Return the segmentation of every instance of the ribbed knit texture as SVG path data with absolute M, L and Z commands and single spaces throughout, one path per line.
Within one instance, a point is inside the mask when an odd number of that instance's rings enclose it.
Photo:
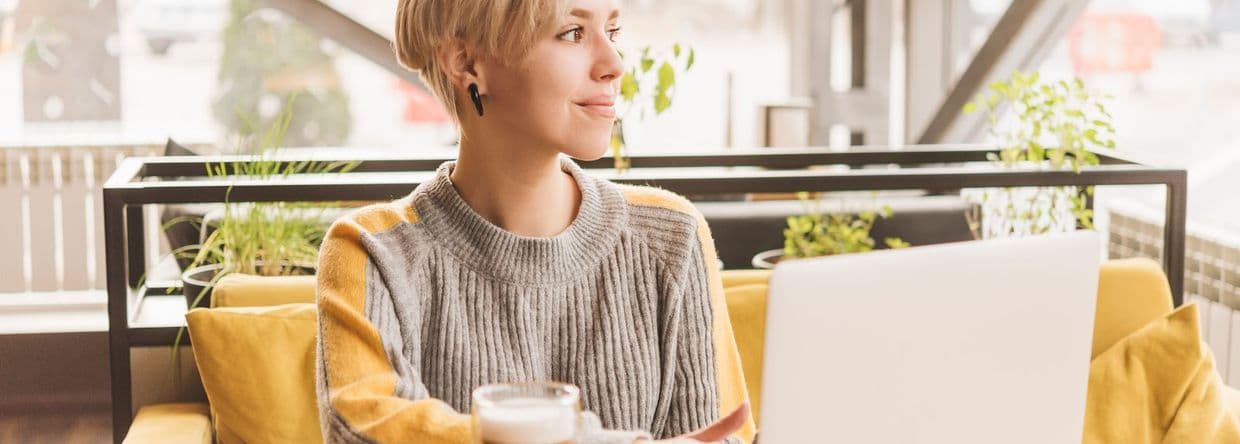
M 720 414 L 712 324 L 712 310 L 706 275 L 704 255 L 695 215 L 669 208 L 629 203 L 619 186 L 587 175 L 566 157 L 561 166 L 575 178 L 583 197 L 576 218 L 564 232 L 551 238 L 529 238 L 512 234 L 488 222 L 469 207 L 449 181 L 454 162 L 442 164 L 434 178 L 391 206 L 411 208 L 417 220 L 395 223 L 381 231 L 360 233 L 358 242 L 366 253 L 364 315 L 377 332 L 391 368 L 397 374 L 393 396 L 409 400 L 439 399 L 458 413 L 468 414 L 472 389 L 495 382 L 549 380 L 579 385 L 587 421 L 586 443 L 630 443 L 640 436 L 671 437 L 693 431 L 716 420 Z M 333 352 L 320 345 L 319 397 L 326 442 L 362 442 L 371 441 L 334 407 L 326 381 L 341 372 L 329 368 L 324 355 Z M 332 381 L 332 387 L 351 382 Z

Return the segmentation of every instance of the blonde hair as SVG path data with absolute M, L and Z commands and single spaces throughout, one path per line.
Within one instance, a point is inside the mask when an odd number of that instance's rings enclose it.
M 459 124 L 459 116 L 456 104 L 456 91 L 436 56 L 438 48 L 451 39 L 457 39 L 485 56 L 504 64 L 511 65 L 519 63 L 540 38 L 548 33 L 568 7 L 567 0 L 400 0 L 397 8 L 395 28 L 395 51 L 399 61 L 403 66 L 416 72 L 443 104 L 452 118 Z

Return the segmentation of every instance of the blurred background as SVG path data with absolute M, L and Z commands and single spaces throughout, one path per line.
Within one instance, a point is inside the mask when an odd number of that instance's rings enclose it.
M 0 0 L 0 146 L 91 144 L 136 145 L 161 142 L 166 138 L 223 149 L 234 146 L 248 116 L 258 128 L 275 116 L 292 93 L 299 97 L 285 145 L 349 147 L 404 152 L 452 151 L 456 135 L 441 108 L 418 83 L 400 79 L 393 64 L 384 65 L 365 54 L 337 41 L 355 39 L 363 30 L 391 39 L 395 0 L 309 2 L 337 10 L 346 21 L 308 24 L 287 12 L 307 7 L 296 1 L 274 2 L 264 9 L 258 0 Z M 943 0 L 866 2 L 785 0 L 624 0 L 622 48 L 665 47 L 676 41 L 696 49 L 696 65 L 677 81 L 676 104 L 659 117 L 626 122 L 626 140 L 630 150 L 698 150 L 769 145 L 885 145 L 984 141 L 986 132 L 975 123 L 956 122 L 923 138 L 934 116 L 952 111 L 939 108 L 1013 2 L 1009 0 Z M 1240 66 L 1240 7 L 1235 0 L 1094 0 L 1046 4 L 1022 15 L 1027 23 L 1011 48 L 984 55 L 997 68 L 1035 70 L 1050 78 L 1083 77 L 1088 87 L 1111 95 L 1119 148 L 1167 165 L 1190 168 L 1193 184 L 1191 220 L 1240 230 L 1240 204 L 1226 199 L 1236 180 L 1238 137 L 1232 128 L 1240 116 L 1240 78 L 1230 75 Z M 766 110 L 815 109 L 813 123 L 795 114 L 766 131 Z
M 676 152 L 707 153 L 731 149 L 816 146 L 842 150 L 913 145 L 994 143 L 984 115 L 961 113 L 964 104 L 1017 69 L 1051 80 L 1081 78 L 1086 88 L 1103 94 L 1114 121 L 1116 150 L 1149 164 L 1186 169 L 1189 175 L 1187 297 L 1217 305 L 1204 326 L 1228 382 L 1240 384 L 1240 338 L 1240 289 L 1240 119 L 1240 0 L 621 0 L 623 31 L 620 44 L 628 62 L 645 49 L 666 54 L 677 44 L 693 51 L 692 69 L 677 70 L 673 103 L 661 112 L 627 113 L 622 131 L 628 153 Z M 0 227 L 0 411 L 24 411 L 32 405 L 101 407 L 107 404 L 106 330 L 100 187 L 122 159 L 131 156 L 228 153 L 239 149 L 245 137 L 267 129 L 291 102 L 292 115 L 284 146 L 331 152 L 452 154 L 457 136 L 448 116 L 417 78 L 397 65 L 389 49 L 397 0 L 0 0 Z M 1159 256 L 1165 189 L 1139 186 L 1098 189 L 1098 225 L 1109 229 L 1111 256 Z M 188 396 L 159 381 L 137 389 L 135 404 Z M 134 352 L 135 372 L 161 372 L 167 358 L 159 348 Z M 35 366 L 7 366 L 5 355 L 50 350 Z M 89 376 L 65 368 L 66 356 L 80 357 Z M 151 242 L 150 258 L 167 253 L 167 243 Z M 150 213 L 149 229 L 158 230 L 158 214 Z

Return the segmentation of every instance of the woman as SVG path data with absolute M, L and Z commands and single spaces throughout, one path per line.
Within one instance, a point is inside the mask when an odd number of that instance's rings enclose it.
M 592 161 L 606 152 L 614 115 L 612 106 L 623 69 L 614 43 L 619 31 L 617 10 L 610 0 L 401 0 L 397 9 L 396 52 L 403 65 L 418 72 L 457 120 L 460 130 L 459 157 L 403 199 L 362 209 L 332 225 L 321 251 L 317 295 L 319 311 L 318 388 L 324 439 L 329 442 L 467 442 L 471 391 L 480 384 L 553 379 L 581 387 L 585 443 L 749 441 L 753 434 L 740 365 L 723 300 L 712 238 L 702 218 L 685 199 L 660 189 L 621 186 L 588 176 L 567 157 Z

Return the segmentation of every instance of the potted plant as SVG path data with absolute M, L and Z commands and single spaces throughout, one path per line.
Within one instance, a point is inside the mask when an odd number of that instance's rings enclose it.
M 771 269 L 782 260 L 864 252 L 872 251 L 877 245 L 870 233 L 874 223 L 879 219 L 891 218 L 893 211 L 889 206 L 884 205 L 879 211 L 871 210 L 863 211 L 856 215 L 844 212 L 834 213 L 822 212 L 818 207 L 819 197 L 816 193 L 800 192 L 796 194 L 806 208 L 805 214 L 788 217 L 784 233 L 785 243 L 784 248 L 764 251 L 754 256 L 752 264 L 755 268 Z M 887 237 L 883 243 L 887 248 L 903 248 L 910 245 L 898 237 Z
M 201 243 L 182 247 L 172 252 L 173 256 L 191 258 L 182 275 L 182 290 L 189 308 L 209 307 L 212 288 L 225 276 L 235 273 L 269 276 L 313 274 L 319 248 L 330 222 L 325 215 L 331 204 L 300 202 L 268 202 L 238 203 L 229 201 L 230 187 L 217 220 L 198 218 L 191 221 L 202 227 L 206 233 Z M 252 147 L 239 143 L 236 151 L 252 153 L 240 160 L 208 164 L 206 170 L 207 177 L 223 180 L 245 179 L 260 181 L 278 180 L 293 174 L 318 174 L 349 171 L 356 167 L 357 162 L 280 161 L 279 150 L 292 117 L 293 96 L 270 127 L 257 139 L 243 136 L 241 140 L 254 142 Z M 178 331 L 171 352 L 172 379 L 175 386 L 180 386 L 179 346 L 187 328 L 183 325 Z M 165 223 L 165 227 L 183 221 L 178 218 Z
M 298 202 L 267 202 L 241 203 L 229 202 L 227 196 L 216 217 L 196 218 L 195 222 L 204 229 L 201 243 L 186 246 L 172 252 L 175 256 L 191 260 L 182 275 L 183 290 L 190 308 L 209 306 L 211 288 L 223 277 L 232 273 L 272 276 L 312 274 L 320 244 L 330 221 L 325 218 L 326 204 Z M 318 162 L 314 161 L 282 162 L 279 158 L 279 149 L 292 116 L 292 99 L 274 124 L 257 139 L 254 149 L 246 150 L 243 143 L 238 146 L 237 152 L 253 152 L 240 160 L 207 165 L 206 176 L 222 180 L 241 178 L 260 181 L 276 180 L 294 174 L 347 172 L 357 165 L 353 162 Z M 165 227 L 182 221 L 175 219 L 166 223 Z
M 1016 70 L 1007 80 L 992 83 L 962 110 L 966 113 L 986 111 L 990 138 L 998 145 L 999 152 L 990 156 L 991 161 L 1005 168 L 1060 170 L 1070 168 L 1076 172 L 1100 163 L 1095 149 L 1113 149 L 1116 145 L 1112 117 L 1102 102 L 1109 97 L 1086 89 L 1082 79 L 1044 81 L 1037 72 L 1026 74 Z M 1031 235 L 1093 227 L 1093 212 L 1088 205 L 1095 188 L 1089 187 L 1050 187 L 967 190 L 965 197 L 979 204 L 967 217 L 976 238 Z
M 641 48 L 639 57 L 635 60 L 626 56 L 624 52 L 619 53 L 626 66 L 620 85 L 619 97 L 622 110 L 613 123 L 613 131 L 610 143 L 616 170 L 623 173 L 630 167 L 625 153 L 624 122 L 636 109 L 638 119 L 645 119 L 648 113 L 659 116 L 672 106 L 677 90 L 676 83 L 677 72 L 687 72 L 693 67 L 695 60 L 695 52 L 693 48 L 682 49 L 680 43 L 674 43 L 670 51 L 653 52 L 650 46 Z

